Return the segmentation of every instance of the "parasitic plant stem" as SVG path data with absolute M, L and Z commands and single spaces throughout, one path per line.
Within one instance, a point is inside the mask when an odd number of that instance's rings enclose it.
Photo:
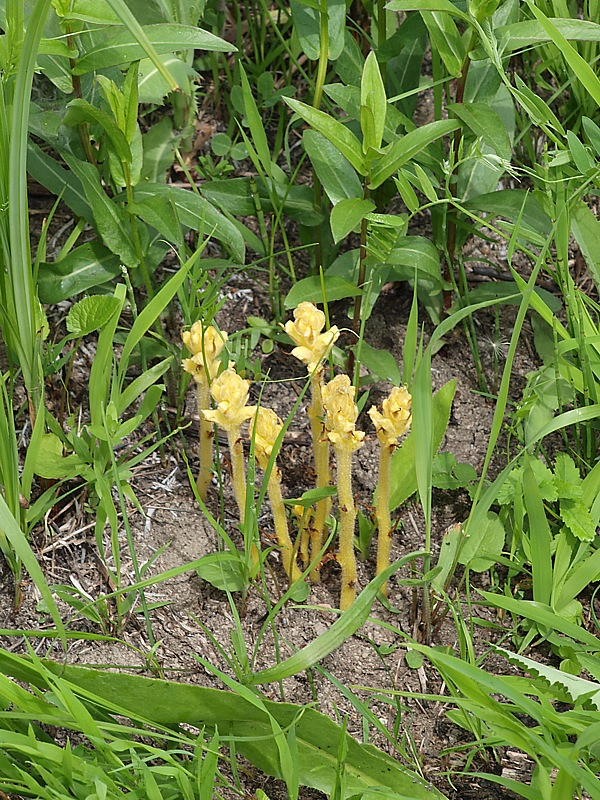
M 380 446 L 379 473 L 377 495 L 376 517 L 378 528 L 377 576 L 389 565 L 390 558 L 392 527 L 389 509 L 390 499 L 390 482 L 391 458 L 397 444 L 398 438 L 408 431 L 411 421 L 411 396 L 405 387 L 394 387 L 382 404 L 382 414 L 373 405 L 368 413 L 375 427 Z M 381 588 L 382 593 L 387 597 L 387 582 Z

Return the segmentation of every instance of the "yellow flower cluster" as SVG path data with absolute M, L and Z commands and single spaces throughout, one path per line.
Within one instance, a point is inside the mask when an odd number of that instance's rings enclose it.
M 261 469 L 266 470 L 275 443 L 283 427 L 283 423 L 276 413 L 271 409 L 263 407 L 257 407 L 254 413 L 254 453 Z
M 294 321 L 288 321 L 283 328 L 296 345 L 291 354 L 306 365 L 309 373 L 314 372 L 329 353 L 334 343 L 338 339 L 340 332 L 336 326 L 332 326 L 328 331 L 322 332 L 326 322 L 325 314 L 310 302 L 302 302 L 294 311 Z
M 252 416 L 254 408 L 247 406 L 250 382 L 240 377 L 231 366 L 212 382 L 210 389 L 211 394 L 216 404 L 216 410 L 203 410 L 204 418 L 226 430 L 232 430 L 239 429 L 242 424 Z
M 220 366 L 219 356 L 223 349 L 228 337 L 226 332 L 217 330 L 211 325 L 204 327 L 202 321 L 196 321 L 189 331 L 182 332 L 182 341 L 192 354 L 192 357 L 183 361 L 183 369 L 191 374 L 197 382 L 205 380 L 206 374 L 211 381 L 216 377 Z
M 373 405 L 368 413 L 376 429 L 377 436 L 382 446 L 394 447 L 398 438 L 406 433 L 411 423 L 411 396 L 406 387 L 394 387 L 391 391 L 389 396 L 382 401 L 382 414 Z
M 365 433 L 356 430 L 356 422 L 358 415 L 358 409 L 354 400 L 356 389 L 351 383 L 350 378 L 344 374 L 339 374 L 322 388 L 323 405 L 325 412 L 325 427 L 327 435 L 334 447 L 353 452 L 362 446 Z

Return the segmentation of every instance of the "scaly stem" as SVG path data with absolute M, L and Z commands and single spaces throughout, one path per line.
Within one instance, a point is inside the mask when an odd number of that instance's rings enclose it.
M 344 448 L 336 447 L 338 492 L 340 516 L 339 550 L 337 558 L 342 570 L 342 584 L 340 600 L 340 608 L 343 612 L 348 609 L 355 600 L 357 577 L 354 549 L 354 533 L 356 514 L 352 490 L 351 474 L 352 452 Z
M 297 564 L 293 545 L 290 538 L 284 504 L 281 489 L 281 482 L 279 470 L 274 465 L 269 478 L 267 489 L 273 515 L 276 537 L 281 550 L 283 565 L 290 582 L 294 583 L 302 577 L 302 573 Z
M 214 430 L 213 423 L 206 420 L 202 412 L 210 407 L 210 394 L 208 381 L 205 378 L 197 383 L 198 410 L 200 419 L 199 432 L 199 452 L 200 466 L 197 481 L 197 487 L 200 498 L 205 502 L 208 490 L 212 477 L 212 461 Z
M 228 442 L 232 467 L 232 474 L 234 493 L 240 514 L 240 522 L 244 524 L 246 503 L 246 479 L 243 449 L 243 441 L 241 435 L 241 431 L 239 427 L 232 427 L 227 429 Z
M 389 509 L 390 487 L 391 457 L 395 447 L 384 444 L 380 449 L 378 492 L 376 515 L 378 530 L 377 564 L 376 573 L 378 576 L 389 564 L 390 558 L 392 527 Z M 380 587 L 382 592 L 387 598 L 387 582 Z
M 330 481 L 329 460 L 329 441 L 325 434 L 323 422 L 323 408 L 321 388 L 323 372 L 323 368 L 317 368 L 311 376 L 312 402 L 308 412 L 310 418 L 314 452 L 316 480 L 316 488 L 323 488 L 329 485 Z M 326 520 L 331 510 L 331 498 L 327 497 L 317 501 L 314 524 L 311 529 L 311 558 L 315 559 L 323 545 L 323 534 Z M 313 583 L 320 581 L 320 571 L 317 566 L 311 571 L 310 578 Z

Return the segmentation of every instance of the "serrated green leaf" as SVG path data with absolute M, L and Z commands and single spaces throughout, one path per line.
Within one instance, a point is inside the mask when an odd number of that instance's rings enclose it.
M 560 502 L 560 516 L 566 527 L 581 541 L 588 542 L 593 541 L 596 536 L 596 528 L 589 511 L 582 499 L 562 498 Z
M 465 540 L 459 551 L 458 562 L 476 572 L 482 572 L 490 568 L 495 564 L 503 549 L 506 535 L 504 527 L 496 513 L 487 511 L 485 522 L 476 531 L 471 528 L 469 536 Z
M 71 307 L 67 316 L 66 323 L 67 330 L 75 336 L 81 337 L 98 330 L 109 321 L 119 305 L 119 301 L 113 295 L 95 295 L 84 298 Z

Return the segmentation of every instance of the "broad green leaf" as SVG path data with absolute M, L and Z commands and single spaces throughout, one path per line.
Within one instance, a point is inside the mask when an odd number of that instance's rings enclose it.
M 504 527 L 497 514 L 488 510 L 484 524 L 475 531 L 471 528 L 468 536 L 459 551 L 458 562 L 476 572 L 482 572 L 492 567 L 497 561 L 502 552 L 506 536 Z
M 571 212 L 571 231 L 580 249 L 596 288 L 600 288 L 600 222 L 592 210 L 581 200 L 575 204 Z
M 523 494 L 528 517 L 530 534 L 529 539 L 532 575 L 533 579 L 533 595 L 534 601 L 545 604 L 550 602 L 552 586 L 551 534 L 539 486 L 528 462 L 523 472 Z
M 68 691 L 85 702 L 98 705 L 115 714 L 127 714 L 147 727 L 187 725 L 224 731 L 235 741 L 235 748 L 265 774 L 283 778 L 279 749 L 273 733 L 275 722 L 282 731 L 295 731 L 298 782 L 302 785 L 315 788 L 330 795 L 339 776 L 338 749 L 342 738 L 346 755 L 344 761 L 344 782 L 346 797 L 379 788 L 379 797 L 386 800 L 443 800 L 443 795 L 393 758 L 372 746 L 360 744 L 331 719 L 309 707 L 266 700 L 228 678 L 234 692 L 119 673 L 84 668 L 45 661 L 42 668 L 3 649 L 0 653 L 0 666 L 3 673 L 42 689 L 52 688 L 54 693 L 64 694 Z
M 119 129 L 114 119 L 105 112 L 82 99 L 76 98 L 69 103 L 64 118 L 64 125 L 74 126 L 84 123 L 90 123 L 99 126 L 108 138 L 119 158 L 126 163 L 131 162 L 131 152 L 129 144 L 123 131 Z
M 270 150 L 263 122 L 245 71 L 240 63 L 240 70 L 242 89 L 242 94 L 247 122 L 252 140 L 252 146 L 256 152 L 256 156 L 261 164 L 255 164 L 258 171 L 261 166 L 267 176 L 273 181 L 274 175 L 274 169 Z M 248 149 L 252 152 L 252 148 Z
M 154 63 L 150 59 L 144 58 L 139 63 L 139 102 L 149 104 L 162 105 L 164 97 L 172 90 L 169 84 Z M 165 54 L 161 59 L 165 67 L 181 87 L 187 87 L 192 79 L 196 77 L 197 73 L 191 66 L 175 55 Z M 161 121 L 169 120 L 169 117 L 163 117 Z
M 447 584 L 454 573 L 458 560 L 458 554 L 464 539 L 461 524 L 453 524 L 444 533 L 440 548 L 437 565 L 441 569 L 435 576 L 432 581 L 432 589 L 436 592 L 440 593 L 446 590 Z
M 63 445 L 60 439 L 53 433 L 42 434 L 38 453 L 34 467 L 35 474 L 43 478 L 51 480 L 58 480 L 71 479 L 81 474 L 82 462 L 78 455 L 72 454 L 68 456 L 63 456 Z
M 284 305 L 286 309 L 296 308 L 301 302 L 306 301 L 316 303 L 329 302 L 359 295 L 362 291 L 357 286 L 337 276 L 324 275 L 322 284 L 320 276 L 311 276 L 297 282 L 286 295 Z
M 573 72 L 595 102 L 600 107 L 600 79 L 590 65 L 568 41 L 560 31 L 531 1 L 527 0 L 527 5 L 549 37 L 561 52 L 568 66 Z
M 319 132 L 308 129 L 303 133 L 303 144 L 318 178 L 329 199 L 333 205 L 344 199 L 357 198 L 362 197 L 363 191 L 360 179 L 349 162 L 330 141 Z
M 519 220 L 546 237 L 550 235 L 552 228 L 552 224 L 550 219 L 534 196 L 525 190 L 515 189 L 506 189 L 475 197 L 464 203 L 466 209 L 482 211 L 495 216 L 502 216 L 515 223 Z
M 290 506 L 299 505 L 306 509 L 307 509 L 314 505 L 319 501 L 337 494 L 337 486 L 325 486 L 322 487 L 311 489 L 304 492 L 301 497 L 284 500 L 285 504 Z
M 244 566 L 244 555 L 239 553 L 236 554 L 228 551 L 223 551 L 204 556 L 197 565 L 196 569 L 198 576 L 221 591 L 238 592 L 246 588 L 248 583 L 248 576 Z
M 447 70 L 454 77 L 458 77 L 461 73 L 467 55 L 464 43 L 458 31 L 456 24 L 450 15 L 445 12 L 435 11 L 421 11 L 422 18 L 429 31 L 432 48 L 435 47 Z
M 291 98 L 284 98 L 285 102 L 304 120 L 328 139 L 350 163 L 359 174 L 366 175 L 366 168 L 361 144 L 355 135 L 344 125 L 327 114 L 306 104 Z
M 593 148 L 597 157 L 600 157 L 600 127 L 587 116 L 583 116 L 582 121 L 583 129 L 590 144 Z
M 393 355 L 387 350 L 376 349 L 370 345 L 365 341 L 361 341 L 360 346 L 357 345 L 353 346 L 355 353 L 360 354 L 360 362 L 365 367 L 380 380 L 388 381 L 394 385 L 399 386 L 401 382 L 400 370 L 397 362 Z
M 510 139 L 502 119 L 494 109 L 481 103 L 451 103 L 447 109 L 464 122 L 467 127 L 479 138 L 492 147 L 498 157 L 507 161 L 511 159 L 512 151 Z
M 138 259 L 131 240 L 131 228 L 123 211 L 113 199 L 109 198 L 101 184 L 99 173 L 95 167 L 67 153 L 63 153 L 63 157 L 71 169 L 80 180 L 94 214 L 94 224 L 105 245 L 114 253 L 118 255 L 126 266 L 133 268 L 138 267 Z
M 52 263 L 43 262 L 39 264 L 38 281 L 38 293 L 41 303 L 57 303 L 93 288 L 100 286 L 112 280 L 121 274 L 119 258 L 99 242 L 94 240 L 73 250 L 60 260 Z
M 536 661 L 519 654 L 508 651 L 501 647 L 495 646 L 494 651 L 502 653 L 511 664 L 517 665 L 537 678 L 541 677 L 552 686 L 558 685 L 568 693 L 572 703 L 576 703 L 580 698 L 592 703 L 599 712 L 600 710 L 600 684 L 575 675 L 571 675 L 542 662 Z
M 397 449 L 392 458 L 390 486 L 390 511 L 394 510 L 403 503 L 417 491 L 417 482 L 415 468 L 415 446 L 414 435 L 411 431 Z M 453 380 L 445 384 L 433 397 L 433 452 L 437 452 L 446 432 L 457 382 Z
M 127 211 L 131 214 L 138 217 L 158 231 L 168 241 L 173 244 L 180 245 L 185 241 L 181 223 L 174 207 L 171 203 L 165 201 L 165 197 L 146 194 L 143 198 L 139 197 L 127 205 Z M 148 185 L 146 181 L 144 188 Z
M 515 615 L 532 621 L 548 631 L 554 633 L 561 633 L 577 642 L 581 642 L 597 653 L 599 649 L 599 639 L 584 628 L 557 615 L 551 607 L 545 604 L 534 601 L 522 600 L 500 594 L 478 590 L 487 602 L 494 608 L 501 608 Z
M 166 181 L 166 175 L 173 163 L 174 157 L 174 149 L 179 139 L 174 133 L 172 120 L 165 116 L 143 134 L 143 162 L 141 176 L 141 180 L 153 183 Z
M 360 224 L 367 214 L 375 209 L 375 204 L 370 200 L 354 198 L 340 200 L 333 208 L 330 215 L 330 222 L 333 238 L 336 244 L 354 230 Z
M 98 330 L 110 320 L 120 302 L 112 295 L 96 295 L 83 298 L 70 308 L 66 321 L 66 325 L 68 332 L 77 337 L 81 337 Z
M 251 683 L 256 684 L 276 682 L 305 670 L 316 664 L 339 647 L 361 627 L 368 617 L 377 594 L 383 584 L 402 566 L 423 553 L 412 553 L 395 562 L 373 579 L 360 593 L 350 608 L 341 614 L 328 630 L 321 634 L 309 644 L 275 666 L 255 673 L 251 677 Z
M 314 4 L 305 2 L 301 0 L 291 0 L 290 5 L 295 32 L 298 37 L 302 49 L 309 59 L 317 61 L 320 55 L 321 31 L 321 15 L 319 10 L 320 6 L 318 2 Z M 346 16 L 346 0 L 326 0 L 325 6 L 327 15 L 328 41 L 327 57 L 328 61 L 335 61 L 340 55 L 344 48 L 344 40 Z
M 434 11 L 447 13 L 461 18 L 468 22 L 468 16 L 462 11 L 450 0 L 393 0 L 386 4 L 386 8 L 391 11 Z
M 461 126 L 457 120 L 440 120 L 428 124 L 408 133 L 397 140 L 381 158 L 377 160 L 372 169 L 370 187 L 372 189 L 376 188 L 395 173 L 402 166 L 410 161 L 435 140 L 456 130 Z
M 239 262 L 243 263 L 245 255 L 245 246 L 241 235 L 237 228 L 207 200 L 193 191 L 160 183 L 152 184 L 145 183 L 134 188 L 134 201 L 148 203 L 154 208 L 160 199 L 166 205 L 170 203 L 175 210 L 180 223 L 186 227 L 199 232 L 206 236 L 211 236 L 222 242 L 231 252 L 232 256 Z
M 380 148 L 382 143 L 387 109 L 387 102 L 385 89 L 375 53 L 371 51 L 366 59 L 362 75 L 360 99 L 361 108 L 367 108 L 370 112 L 373 123 L 372 134 L 367 137 L 367 133 L 363 127 L 363 149 L 364 153 L 370 147 L 376 150 Z
M 386 258 L 386 264 L 391 268 L 388 277 L 393 280 L 412 280 L 416 273 L 417 280 L 430 282 L 432 293 L 441 291 L 443 282 L 440 264 L 439 251 L 432 242 L 424 237 L 416 236 L 405 236 L 399 238 L 397 243 Z
M 260 177 L 256 181 L 256 187 L 258 191 L 258 198 L 254 197 L 249 179 L 245 178 L 215 179 L 204 184 L 200 188 L 202 195 L 225 211 L 240 216 L 252 216 L 256 214 L 256 200 L 257 198 L 264 213 L 271 213 L 275 211 L 271 202 L 268 188 Z M 289 185 L 282 188 L 282 202 L 285 213 L 297 221 L 305 225 L 314 226 L 322 220 L 322 216 L 315 208 L 313 191 L 311 187 L 303 185 Z M 276 184 L 275 190 L 279 195 L 279 188 Z
M 91 223 L 93 219 L 93 214 L 81 183 L 71 171 L 64 168 L 53 158 L 46 153 L 34 142 L 30 140 L 28 144 L 27 157 L 27 169 L 29 174 L 39 183 L 55 195 L 60 196 L 76 215 Z
M 146 25 L 143 29 L 148 40 L 158 55 L 195 49 L 222 52 L 231 52 L 237 50 L 234 46 L 205 30 L 189 26 L 173 24 Z M 125 29 L 119 29 L 85 54 L 78 60 L 74 72 L 78 76 L 88 72 L 126 64 L 142 59 L 149 55 L 131 32 Z
M 498 27 L 493 33 L 504 48 L 503 52 L 507 54 L 519 49 L 524 49 L 551 41 L 550 35 L 538 20 L 525 20 Z M 549 18 L 549 21 L 566 40 L 600 42 L 600 24 L 588 20 L 557 18 Z M 483 47 L 479 47 L 471 54 L 474 59 L 482 59 L 488 57 Z

